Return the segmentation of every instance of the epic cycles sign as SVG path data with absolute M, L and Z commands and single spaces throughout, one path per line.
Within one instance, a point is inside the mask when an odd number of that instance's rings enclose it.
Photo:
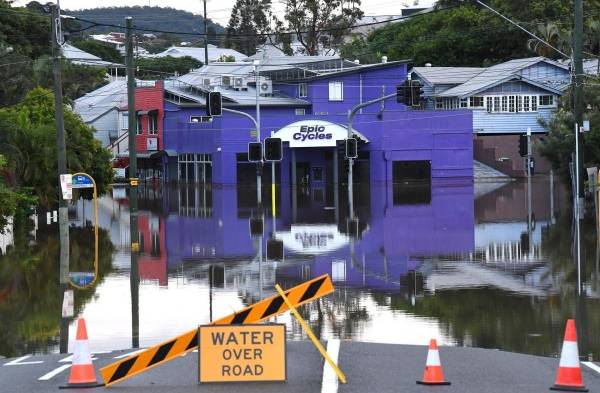
M 336 146 L 336 141 L 341 140 L 345 140 L 348 136 L 347 129 L 337 124 L 320 120 L 306 120 L 289 124 L 273 134 L 272 137 L 280 138 L 285 142 L 289 142 L 290 148 L 305 147 L 319 147 Z

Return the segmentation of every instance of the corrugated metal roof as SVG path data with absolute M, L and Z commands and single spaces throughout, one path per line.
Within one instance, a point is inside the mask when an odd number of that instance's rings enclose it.
M 204 48 L 192 47 L 179 47 L 173 46 L 160 53 L 148 56 L 146 57 L 167 57 L 165 56 L 179 57 L 190 56 L 200 61 L 204 62 L 205 58 L 205 52 Z M 240 61 L 246 58 L 247 56 L 233 49 L 214 47 L 208 47 L 208 58 L 210 63 L 217 60 L 222 56 L 233 56 L 236 61 Z
M 105 113 L 111 110 L 127 104 L 127 90 L 126 81 L 123 79 L 114 81 L 79 98 L 74 101 L 74 111 L 79 114 L 85 123 L 92 122 Z
M 439 84 L 462 84 L 474 77 L 485 70 L 485 68 L 467 67 L 415 67 L 411 70 L 416 73 L 432 85 Z
M 477 92 L 496 85 L 504 81 L 512 79 L 519 76 L 518 72 L 523 69 L 543 61 L 561 68 L 566 68 L 565 66 L 556 62 L 547 59 L 543 57 L 534 57 L 532 58 L 516 59 L 490 67 L 486 69 L 461 85 L 452 88 L 438 95 L 441 97 L 464 97 Z
M 123 66 L 122 64 L 114 63 L 102 60 L 101 58 L 89 53 L 69 44 L 66 43 L 62 45 L 62 53 L 65 58 L 75 64 L 85 65 L 92 66 L 111 67 L 116 67 Z

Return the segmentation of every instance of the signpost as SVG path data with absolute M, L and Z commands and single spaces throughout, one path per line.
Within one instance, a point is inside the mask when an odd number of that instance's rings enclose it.
M 240 382 L 263 381 L 286 381 L 286 337 L 285 324 L 261 324 L 259 325 L 212 325 L 200 326 L 199 331 L 200 345 L 202 349 L 199 353 L 199 382 Z

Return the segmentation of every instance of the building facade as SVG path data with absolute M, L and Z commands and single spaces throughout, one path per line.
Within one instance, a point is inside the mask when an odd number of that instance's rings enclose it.
M 415 67 L 412 71 L 412 78 L 422 82 L 425 99 L 425 108 L 432 110 L 449 110 L 470 109 L 473 114 L 474 148 L 475 158 L 512 176 L 522 176 L 524 172 L 523 159 L 517 154 L 518 137 L 529 129 L 535 134 L 534 139 L 547 132 L 544 126 L 556 111 L 558 106 L 558 100 L 564 93 L 570 82 L 570 72 L 568 66 L 542 57 L 517 59 L 486 68 L 452 67 Z M 545 172 L 550 169 L 550 164 L 536 153 L 537 171 Z
M 262 62 L 258 69 L 260 118 L 260 137 L 252 120 L 238 113 L 224 112 L 222 117 L 206 117 L 205 99 L 209 91 L 221 91 L 224 107 L 256 117 L 256 74 L 252 65 L 247 63 L 212 64 L 165 84 L 164 164 L 166 180 L 228 184 L 256 181 L 256 164 L 247 161 L 248 143 L 271 136 L 279 137 L 284 141 L 283 161 L 277 165 L 276 183 L 320 185 L 345 182 L 347 162 L 344 158 L 344 141 L 348 136 L 348 112 L 355 106 L 396 92 L 396 86 L 407 78 L 407 62 L 392 62 L 363 66 L 337 58 L 290 58 L 289 64 Z M 351 134 L 359 140 L 359 155 L 354 168 L 355 181 L 376 182 L 463 178 L 472 179 L 472 115 L 470 111 L 411 111 L 391 97 L 385 101 L 371 105 L 356 113 Z M 270 171 L 265 169 L 263 179 L 270 182 Z

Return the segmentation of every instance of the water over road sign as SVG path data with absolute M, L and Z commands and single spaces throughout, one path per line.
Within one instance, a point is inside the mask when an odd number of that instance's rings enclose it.
M 261 381 L 286 381 L 286 333 L 284 324 L 266 324 L 264 325 L 215 325 L 201 326 L 199 330 L 200 346 L 202 348 L 199 352 L 199 382 L 238 382 Z

